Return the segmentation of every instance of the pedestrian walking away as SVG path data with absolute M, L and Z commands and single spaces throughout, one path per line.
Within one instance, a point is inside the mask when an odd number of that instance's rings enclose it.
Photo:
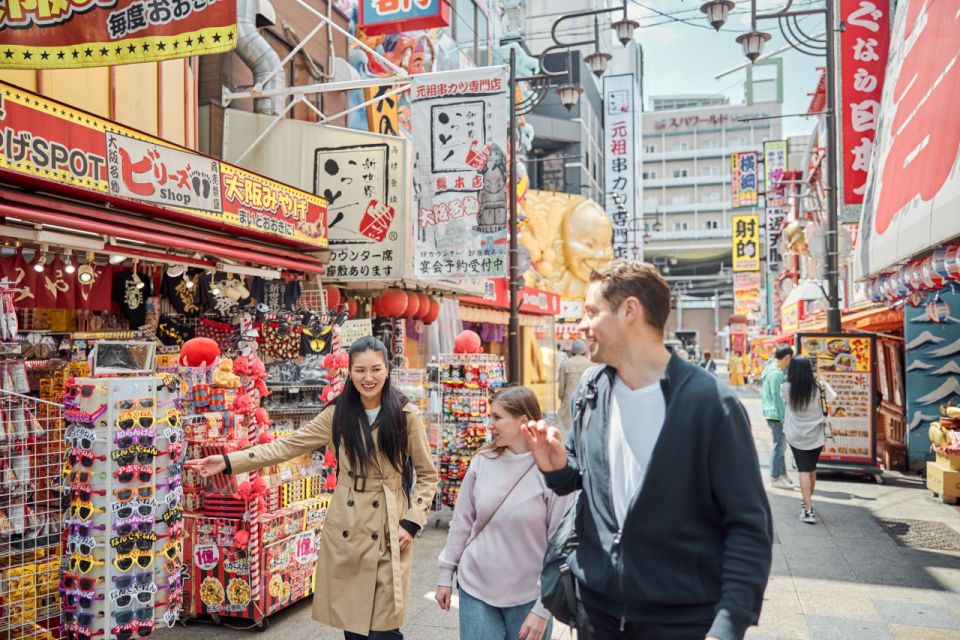
M 560 497 L 547 487 L 543 476 L 535 468 L 534 460 L 521 430 L 527 421 L 542 421 L 542 413 L 535 394 L 524 386 L 504 388 L 491 399 L 490 424 L 491 443 L 479 449 L 472 459 L 460 489 L 446 545 L 438 560 L 440 572 L 435 598 L 443 610 L 450 610 L 453 578 L 456 572 L 459 597 L 460 640 L 536 640 L 551 637 L 552 618 L 540 601 L 539 574 L 547 544 L 571 498 Z
M 799 472 L 802 500 L 800 520 L 810 524 L 816 524 L 817 516 L 811 499 L 815 488 L 817 463 L 825 442 L 826 416 L 826 406 L 836 398 L 836 394 L 828 383 L 816 379 L 812 363 L 807 356 L 795 355 L 786 370 L 786 381 L 780 388 L 781 395 L 786 403 L 783 427 L 784 435 L 791 449 Z
M 586 355 L 587 351 L 586 343 L 582 340 L 575 340 L 571 346 L 571 356 L 560 366 L 558 376 L 558 393 L 560 400 L 558 414 L 558 425 L 564 432 L 568 432 L 571 426 L 571 400 L 584 373 L 592 364 L 590 360 Z
M 729 358 L 728 365 L 728 369 L 730 384 L 736 389 L 741 389 L 745 383 L 744 376 L 744 360 L 741 351 L 737 351 Z
M 774 351 L 774 356 L 761 373 L 762 395 L 762 411 L 772 434 L 773 443 L 770 461 L 770 485 L 777 488 L 794 490 L 795 486 L 787 474 L 785 460 L 785 440 L 783 432 L 783 422 L 785 414 L 785 401 L 780 391 L 786 379 L 786 370 L 793 356 L 793 349 L 788 345 L 781 345 Z
M 717 366 L 715 360 L 713 360 L 711 352 L 704 352 L 703 357 L 698 364 L 698 366 L 706 371 L 711 374 L 716 375 Z
M 189 461 L 185 464 L 206 478 L 221 472 L 236 474 L 283 462 L 329 444 L 336 448 L 339 480 L 324 523 L 324 541 L 319 547 L 312 615 L 315 621 L 343 630 L 346 640 L 369 638 L 373 640 L 403 639 L 399 629 L 403 624 L 407 607 L 413 538 L 426 522 L 438 481 L 419 411 L 403 395 L 390 387 L 388 351 L 381 341 L 368 335 L 353 342 L 349 350 L 349 373 L 342 394 L 308 424 L 289 435 L 275 441 L 238 452 Z
M 651 638 L 739 640 L 758 619 L 772 560 L 772 521 L 746 411 L 730 388 L 702 369 L 671 355 L 663 345 L 663 332 L 670 310 L 671 290 L 654 265 L 628 260 L 616 260 L 595 270 L 590 277 L 580 329 L 587 339 L 590 359 L 599 366 L 588 370 L 574 398 L 576 417 L 566 448 L 557 429 L 538 424 L 523 431 L 547 486 L 564 496 L 580 489 L 576 509 L 569 509 L 557 532 L 568 532 L 571 517 L 577 544 L 566 560 L 576 585 L 575 624 L 580 640 L 643 639 Z M 550 597 L 550 606 L 567 613 L 563 606 Z M 551 540 L 548 556 L 559 540 Z

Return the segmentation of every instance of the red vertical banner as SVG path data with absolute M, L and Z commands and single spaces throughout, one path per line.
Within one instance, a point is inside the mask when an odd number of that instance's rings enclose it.
M 890 41 L 889 3 L 884 0 L 840 0 L 841 19 L 845 27 L 840 37 L 841 61 L 841 115 L 843 138 L 841 166 L 843 170 L 843 200 L 845 204 L 862 204 L 878 122 L 882 91 Z

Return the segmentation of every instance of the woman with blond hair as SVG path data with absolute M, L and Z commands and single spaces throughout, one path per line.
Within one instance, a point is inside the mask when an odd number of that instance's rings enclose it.
M 475 453 L 462 483 L 450 527 L 447 544 L 437 561 L 441 572 L 435 597 L 442 609 L 450 610 L 453 575 L 457 574 L 459 594 L 460 639 L 465 640 L 538 640 L 550 637 L 552 620 L 540 601 L 539 576 L 548 541 L 556 528 L 572 496 L 560 497 L 547 487 L 541 473 L 537 470 L 522 430 L 529 421 L 542 421 L 542 413 L 536 395 L 524 386 L 505 387 L 492 398 L 489 429 L 493 441 Z

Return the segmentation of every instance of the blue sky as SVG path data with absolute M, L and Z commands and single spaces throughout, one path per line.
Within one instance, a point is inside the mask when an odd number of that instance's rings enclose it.
M 719 33 L 715 32 L 698 8 L 704 0 L 630 0 L 630 14 L 642 25 L 635 37 L 643 44 L 645 58 L 645 92 L 646 96 L 681 93 L 721 93 L 730 97 L 732 103 L 742 103 L 746 70 L 741 70 L 717 80 L 715 76 L 746 61 L 740 45 L 735 42 L 736 36 L 749 30 L 749 0 L 738 0 L 726 24 Z M 825 58 L 815 58 L 790 50 L 783 53 L 784 114 L 806 112 L 810 99 L 809 94 L 815 89 Z M 783 129 L 785 135 L 808 134 L 814 126 L 814 118 L 784 118 Z M 770 32 L 773 37 L 766 45 L 764 52 L 772 51 L 786 44 L 776 21 L 758 22 L 758 30 Z M 801 25 L 808 34 L 815 35 L 823 32 L 823 16 L 815 15 L 803 18 Z M 758 0 L 758 12 L 772 11 L 785 6 L 786 0 Z M 814 8 L 823 6 L 822 0 L 795 0 L 793 8 Z

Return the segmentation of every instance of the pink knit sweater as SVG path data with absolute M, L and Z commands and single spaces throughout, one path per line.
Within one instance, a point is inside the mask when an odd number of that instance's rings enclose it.
M 536 600 L 532 611 L 545 618 L 549 615 L 540 602 L 539 577 L 543 558 L 549 538 L 556 528 L 573 495 L 560 497 L 547 488 L 539 470 L 534 466 L 523 478 L 476 539 L 466 545 L 474 532 L 487 519 L 516 480 L 534 464 L 531 453 L 516 454 L 506 451 L 500 457 L 490 453 L 477 455 L 472 460 L 461 486 L 450 527 L 447 544 L 437 560 L 440 571 L 439 586 L 452 586 L 453 574 L 457 573 L 458 585 L 475 598 L 495 607 L 512 607 Z

